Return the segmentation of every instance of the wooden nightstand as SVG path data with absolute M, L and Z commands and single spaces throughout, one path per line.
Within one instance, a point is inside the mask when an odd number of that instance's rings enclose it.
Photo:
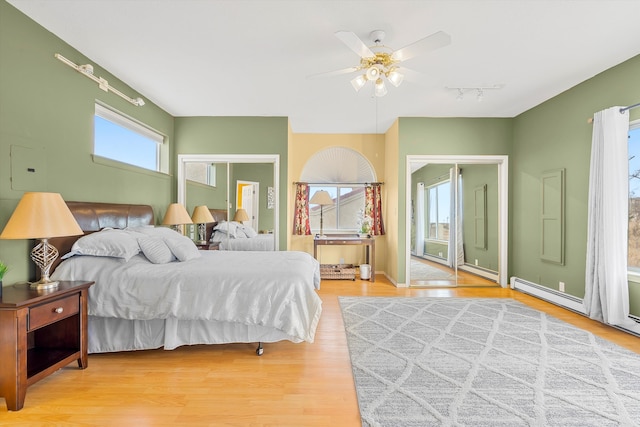
M 219 242 L 211 242 L 213 243 L 200 244 L 196 244 L 199 250 L 219 250 Z
M 88 288 L 95 282 L 79 281 L 61 281 L 55 290 L 38 291 L 30 289 L 29 284 L 20 284 L 4 288 L 0 307 L 0 395 L 4 397 L 9 410 L 18 411 L 24 406 L 26 388 L 77 359 L 80 369 L 88 367 L 87 340 L 87 304 Z

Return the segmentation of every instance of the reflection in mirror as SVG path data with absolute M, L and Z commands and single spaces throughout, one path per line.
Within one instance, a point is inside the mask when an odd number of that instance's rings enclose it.
M 454 165 L 448 164 L 428 164 L 417 169 L 412 175 L 411 186 L 412 196 L 412 248 L 410 264 L 410 282 L 412 286 L 456 286 L 456 264 L 449 261 L 449 248 L 451 244 L 450 240 L 453 236 L 451 224 L 452 212 L 456 205 L 452 203 L 452 195 L 451 174 L 454 169 Z
M 265 155 L 178 155 L 178 202 L 183 203 L 191 214 L 196 206 L 206 205 L 217 222 L 226 221 L 214 230 L 214 224 L 207 224 L 207 241 L 216 243 L 215 247 L 221 250 L 276 250 L 278 246 L 278 180 L 279 166 L 277 156 Z M 248 213 L 250 220 L 233 222 L 240 207 Z M 187 235 L 197 240 L 197 227 L 193 226 Z
M 506 286 L 507 186 L 506 181 L 508 168 L 506 156 L 462 156 L 457 163 L 455 157 L 439 156 L 407 156 L 408 223 L 408 238 L 407 283 L 413 286 L 493 286 L 497 283 Z

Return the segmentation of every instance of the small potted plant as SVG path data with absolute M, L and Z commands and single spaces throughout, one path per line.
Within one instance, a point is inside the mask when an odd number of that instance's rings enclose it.
M 8 266 L 5 264 L 0 260 L 0 299 L 2 296 L 2 281 L 3 277 L 8 270 Z
M 359 235 L 363 237 L 367 237 L 370 235 L 373 221 L 371 217 L 367 215 L 365 215 L 363 210 L 360 210 L 358 214 L 359 218 L 357 223 L 359 227 Z

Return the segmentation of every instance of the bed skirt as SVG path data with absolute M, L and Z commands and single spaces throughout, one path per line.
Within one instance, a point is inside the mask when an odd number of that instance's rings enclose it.
M 238 323 L 198 320 L 160 319 L 144 320 L 134 320 L 88 316 L 88 353 L 100 353 L 164 348 L 166 350 L 171 350 L 184 345 L 211 344 L 274 342 L 286 340 L 296 343 L 303 342 L 278 330 L 261 326 L 251 326 Z

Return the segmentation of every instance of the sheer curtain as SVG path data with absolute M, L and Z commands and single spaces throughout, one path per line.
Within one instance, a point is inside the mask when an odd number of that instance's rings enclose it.
M 310 235 L 311 233 L 309 218 L 309 186 L 305 183 L 296 183 L 296 189 L 294 205 L 294 214 L 293 235 Z
M 584 303 L 587 314 L 590 318 L 640 332 L 640 326 L 629 318 L 629 292 L 627 276 L 628 200 L 628 143 L 629 117 L 628 113 L 620 113 L 620 107 L 612 107 L 594 114 L 590 170 L 588 204 L 588 225 L 585 292 Z
M 448 264 L 451 269 L 464 264 L 463 230 L 462 229 L 463 218 L 462 193 L 462 176 L 461 171 L 457 165 L 450 169 L 450 207 L 448 253 Z
M 415 230 L 415 255 L 421 257 L 424 255 L 425 226 L 424 228 L 425 220 L 425 204 L 424 200 L 425 192 L 425 187 L 423 182 L 419 182 L 416 189 L 415 208 L 414 218 Z

